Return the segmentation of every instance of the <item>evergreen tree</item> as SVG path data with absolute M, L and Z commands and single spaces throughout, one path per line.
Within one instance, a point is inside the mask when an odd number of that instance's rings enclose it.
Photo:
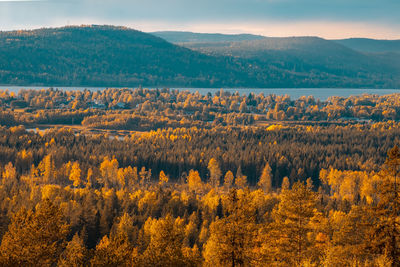
M 209 179 L 209 183 L 215 188 L 219 186 L 220 184 L 220 178 L 222 174 L 218 163 L 215 158 L 211 158 L 208 164 L 208 168 L 210 173 Z
M 72 239 L 67 245 L 63 253 L 62 253 L 58 262 L 58 266 L 63 267 L 80 267 L 87 266 L 88 254 L 88 252 L 86 248 L 82 239 L 80 238 L 78 234 L 75 234 Z
M 22 208 L 12 219 L 8 229 L 3 238 L 0 248 L 1 253 L 7 264 L 11 266 L 39 266 L 37 265 L 50 266 L 56 264 L 60 255 L 65 247 L 66 237 L 69 231 L 69 227 L 65 221 L 59 208 L 55 206 L 46 198 L 37 207 L 34 211 Z
M 399 222 L 400 210 L 400 201 L 398 180 L 400 172 L 400 150 L 396 145 L 388 152 L 388 156 L 385 162 L 381 182 L 379 188 L 378 196 L 379 200 L 376 211 L 376 216 L 379 220 L 375 227 L 373 236 L 370 242 L 373 252 L 385 255 L 389 259 L 391 260 L 394 266 L 400 266 L 400 226 Z
M 224 186 L 228 191 L 232 187 L 234 179 L 234 176 L 232 172 L 231 171 L 227 171 L 224 178 Z
M 140 259 L 140 266 L 164 266 L 168 267 L 179 266 L 187 266 L 187 260 L 184 256 L 182 248 L 184 237 L 184 229 L 182 223 L 183 222 L 180 218 L 174 219 L 169 213 L 166 217 L 158 220 L 153 220 L 147 225 L 149 226 L 147 230 L 150 237 L 150 241 L 146 249 Z
M 312 255 L 313 240 L 309 239 L 308 234 L 313 231 L 311 224 L 312 219 L 316 213 L 316 194 L 301 182 L 296 182 L 290 190 L 283 190 L 280 196 L 281 200 L 279 204 L 274 210 L 272 215 L 274 219 L 274 221 L 271 226 L 272 229 L 270 233 L 271 237 L 271 252 L 274 256 L 276 260 L 282 263 L 299 266 Z
M 81 171 L 80 166 L 78 162 L 74 162 L 71 167 L 70 175 L 69 176 L 69 181 L 70 179 L 73 183 L 74 188 L 75 187 L 79 187 L 82 181 L 81 180 Z
M 244 195 L 239 198 L 235 189 L 229 193 L 227 210 L 228 216 L 222 219 L 218 219 L 210 225 L 210 236 L 205 246 L 203 254 L 206 262 L 206 266 L 249 266 L 253 259 L 252 251 L 254 246 L 255 222 L 255 211 L 251 203 L 249 196 L 249 192 L 246 191 Z
M 271 168 L 268 163 L 267 163 L 263 169 L 259 181 L 257 185 L 266 193 L 271 193 L 272 189 L 272 172 Z

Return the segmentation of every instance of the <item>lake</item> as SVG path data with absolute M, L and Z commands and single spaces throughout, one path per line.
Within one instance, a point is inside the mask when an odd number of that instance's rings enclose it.
M 317 99 L 324 100 L 331 96 L 337 96 L 348 97 L 352 95 L 371 94 L 384 95 L 396 93 L 400 93 L 400 89 L 364 89 L 342 88 L 297 88 L 293 89 L 273 88 L 243 88 L 239 89 L 231 88 L 224 88 L 224 91 L 228 91 L 233 93 L 237 91 L 241 94 L 248 94 L 253 91 L 255 94 L 264 93 L 264 95 L 274 94 L 277 95 L 289 95 L 293 99 L 297 99 L 302 96 L 313 96 Z M 203 96 L 209 92 L 213 94 L 218 91 L 220 91 L 220 88 L 170 88 L 174 89 L 193 92 L 199 91 Z M 4 90 L 8 89 L 9 91 L 17 93 L 20 89 L 32 89 L 39 90 L 49 87 L 21 86 L 0 86 L 0 90 Z M 86 89 L 94 91 L 106 89 L 99 87 L 54 87 L 65 91 L 80 90 L 82 91 Z

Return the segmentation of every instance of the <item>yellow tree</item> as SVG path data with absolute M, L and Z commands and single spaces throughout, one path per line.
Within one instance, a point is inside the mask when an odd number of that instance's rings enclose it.
M 3 178 L 1 182 L 4 185 L 10 185 L 14 183 L 17 179 L 17 173 L 15 168 L 11 162 L 9 162 L 4 168 L 4 170 L 2 174 L 2 178 Z
M 167 183 L 168 183 L 169 179 L 167 175 L 163 172 L 165 171 L 160 171 L 159 178 L 159 185 L 161 185 L 161 186 Z
M 87 176 L 86 181 L 87 179 L 86 187 L 89 188 L 93 187 L 93 186 L 95 182 L 95 180 L 93 176 L 93 172 L 92 168 L 89 168 L 87 172 Z
M 302 262 L 309 259 L 312 254 L 312 240 L 309 240 L 308 236 L 313 230 L 311 223 L 312 219 L 316 214 L 316 194 L 309 188 L 301 182 L 296 182 L 290 190 L 283 190 L 281 194 L 281 200 L 279 204 L 274 210 L 272 216 L 274 220 L 273 224 L 271 225 L 272 229 L 270 233 L 271 237 L 271 251 L 275 258 L 279 261 L 286 264 L 300 266 Z
M 53 181 L 55 178 L 55 166 L 54 161 L 51 154 L 47 154 L 39 164 L 38 168 L 40 172 L 41 177 L 42 176 L 45 183 L 49 183 Z
M 240 176 L 236 176 L 235 180 L 235 184 L 237 188 L 242 189 L 246 187 L 247 185 L 247 176 L 243 175 L 238 175 Z
M 114 267 L 121 266 L 131 266 L 131 260 L 132 256 L 129 254 L 135 251 L 129 251 L 128 245 L 126 241 L 121 239 L 114 240 L 110 240 L 108 236 L 104 236 L 96 247 L 93 258 L 90 260 L 91 266 L 116 266 Z
M 106 156 L 100 166 L 100 170 L 103 181 L 106 187 L 114 187 L 117 185 L 118 181 L 118 168 L 119 164 L 117 160 L 114 156 L 111 160 L 107 157 Z
M 224 187 L 228 190 L 232 187 L 234 179 L 234 176 L 232 172 L 231 171 L 227 171 L 224 178 Z
M 158 220 L 149 220 L 145 223 L 148 225 L 144 227 L 146 234 L 150 237 L 150 241 L 146 249 L 140 259 L 140 266 L 194 266 L 189 260 L 193 257 L 186 258 L 183 252 L 184 229 L 183 220 L 179 218 L 175 219 L 169 214 L 165 217 Z
M 145 185 L 150 182 L 151 174 L 151 169 L 147 170 L 145 170 L 147 169 L 143 166 L 140 171 L 139 173 L 141 186 L 142 185 Z
M 220 178 L 222 174 L 218 163 L 216 159 L 215 158 L 211 158 L 208 164 L 208 168 L 210 173 L 209 182 L 214 188 L 218 187 L 220 183 Z
M 137 171 L 137 167 L 133 167 L 129 166 L 126 168 L 124 168 L 123 173 L 125 185 L 130 189 L 133 189 L 138 183 L 139 179 Z
M 271 193 L 272 189 L 272 175 L 271 168 L 268 163 L 267 163 L 263 169 L 259 181 L 257 185 L 266 193 Z
M 203 185 L 198 171 L 190 170 L 187 179 L 188 186 L 190 191 L 194 191 L 197 192 L 200 190 L 202 190 Z
M 80 267 L 87 266 L 88 254 L 88 252 L 85 246 L 83 241 L 79 236 L 78 234 L 75 234 L 72 239 L 67 245 L 64 251 L 61 255 L 57 266 L 66 267 Z
M 235 184 L 236 188 L 243 189 L 247 186 L 247 176 L 243 175 L 241 170 L 241 166 L 239 166 L 239 168 L 237 170 L 235 180 Z
M 109 237 L 105 235 L 97 246 L 95 251 L 94 256 L 91 261 L 91 266 L 133 266 L 137 259 L 137 252 L 133 245 L 135 233 L 135 229 L 133 225 L 133 219 L 129 215 L 125 213 L 119 220 Z
M 379 186 L 378 198 L 379 200 L 376 211 L 376 215 L 379 219 L 378 223 L 375 224 L 374 237 L 371 241 L 373 251 L 380 254 L 383 254 L 392 261 L 393 266 L 400 266 L 400 226 L 399 222 L 400 206 L 400 199 L 398 186 L 398 182 L 400 171 L 400 149 L 396 146 L 388 152 L 388 156 L 385 163 L 382 176 L 382 180 Z
M 210 236 L 205 245 L 203 253 L 205 260 L 206 266 L 249 266 L 253 260 L 253 253 L 255 232 L 256 228 L 255 221 L 255 209 L 252 204 L 247 189 L 239 199 L 236 189 L 233 189 L 229 194 L 227 205 L 227 210 L 228 216 L 213 222 L 210 226 Z
M 285 176 L 282 181 L 281 188 L 282 191 L 287 190 L 290 188 L 290 182 L 288 177 L 286 176 Z
M 350 266 L 354 260 L 356 260 L 361 263 L 369 258 L 376 257 L 377 254 L 371 252 L 370 247 L 373 236 L 371 236 L 373 225 L 377 223 L 377 218 L 370 206 L 355 206 L 354 204 L 349 213 L 347 213 L 340 211 L 331 211 L 329 217 L 329 222 L 331 234 L 332 237 L 325 252 L 324 263 L 327 266 Z
M 79 187 L 80 186 L 82 181 L 81 180 L 81 171 L 80 166 L 78 162 L 74 162 L 71 167 L 69 178 L 73 183 L 74 188 L 75 187 Z
M 69 227 L 63 218 L 61 210 L 52 204 L 49 200 L 45 199 L 37 207 L 35 211 L 22 209 L 13 217 L 7 231 L 4 236 L 0 247 L 0 251 L 8 266 L 51 266 L 56 264 L 65 246 L 66 237 L 69 231 Z
M 240 105 L 239 108 L 240 113 L 244 113 L 247 112 L 247 105 L 245 101 L 246 100 L 243 100 Z

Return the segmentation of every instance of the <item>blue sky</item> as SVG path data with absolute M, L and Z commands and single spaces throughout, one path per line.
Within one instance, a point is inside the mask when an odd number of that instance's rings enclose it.
M 0 0 L 0 30 L 23 29 L 29 29 L 41 27 L 51 27 L 67 25 L 94 24 L 109 24 L 126 26 L 144 31 L 171 30 L 183 30 L 201 32 L 241 33 L 251 33 L 269 36 L 292 36 L 309 35 L 330 38 L 367 37 L 385 39 L 400 39 L 400 0 L 194 0 L 62 0 L 8 1 Z

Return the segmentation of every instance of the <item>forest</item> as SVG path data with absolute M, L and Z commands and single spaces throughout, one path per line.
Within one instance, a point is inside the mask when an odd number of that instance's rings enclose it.
M 163 89 L 109 89 L 101 91 L 22 90 L 18 93 L 0 91 L 0 266 L 380 266 L 400 266 L 399 192 L 397 188 L 400 169 L 400 124 L 397 118 L 400 96 L 361 95 L 347 98 L 332 97 L 325 101 L 307 97 L 292 100 L 287 96 L 242 95 L 221 91 L 213 95 Z
M 264 39 L 248 43 L 247 41 L 224 44 L 213 44 L 201 49 L 191 46 L 183 46 L 171 43 L 150 33 L 146 33 L 124 27 L 101 25 L 84 25 L 56 28 L 45 28 L 33 30 L 0 31 L 0 84 L 7 85 L 97 86 L 135 87 L 140 86 L 158 86 L 210 88 L 214 87 L 303 88 L 397 88 L 400 83 L 399 76 L 400 70 L 398 53 L 381 53 L 374 55 L 356 51 L 341 44 L 319 38 L 288 38 L 273 45 L 277 40 Z M 242 55 L 254 55 L 249 57 Z

